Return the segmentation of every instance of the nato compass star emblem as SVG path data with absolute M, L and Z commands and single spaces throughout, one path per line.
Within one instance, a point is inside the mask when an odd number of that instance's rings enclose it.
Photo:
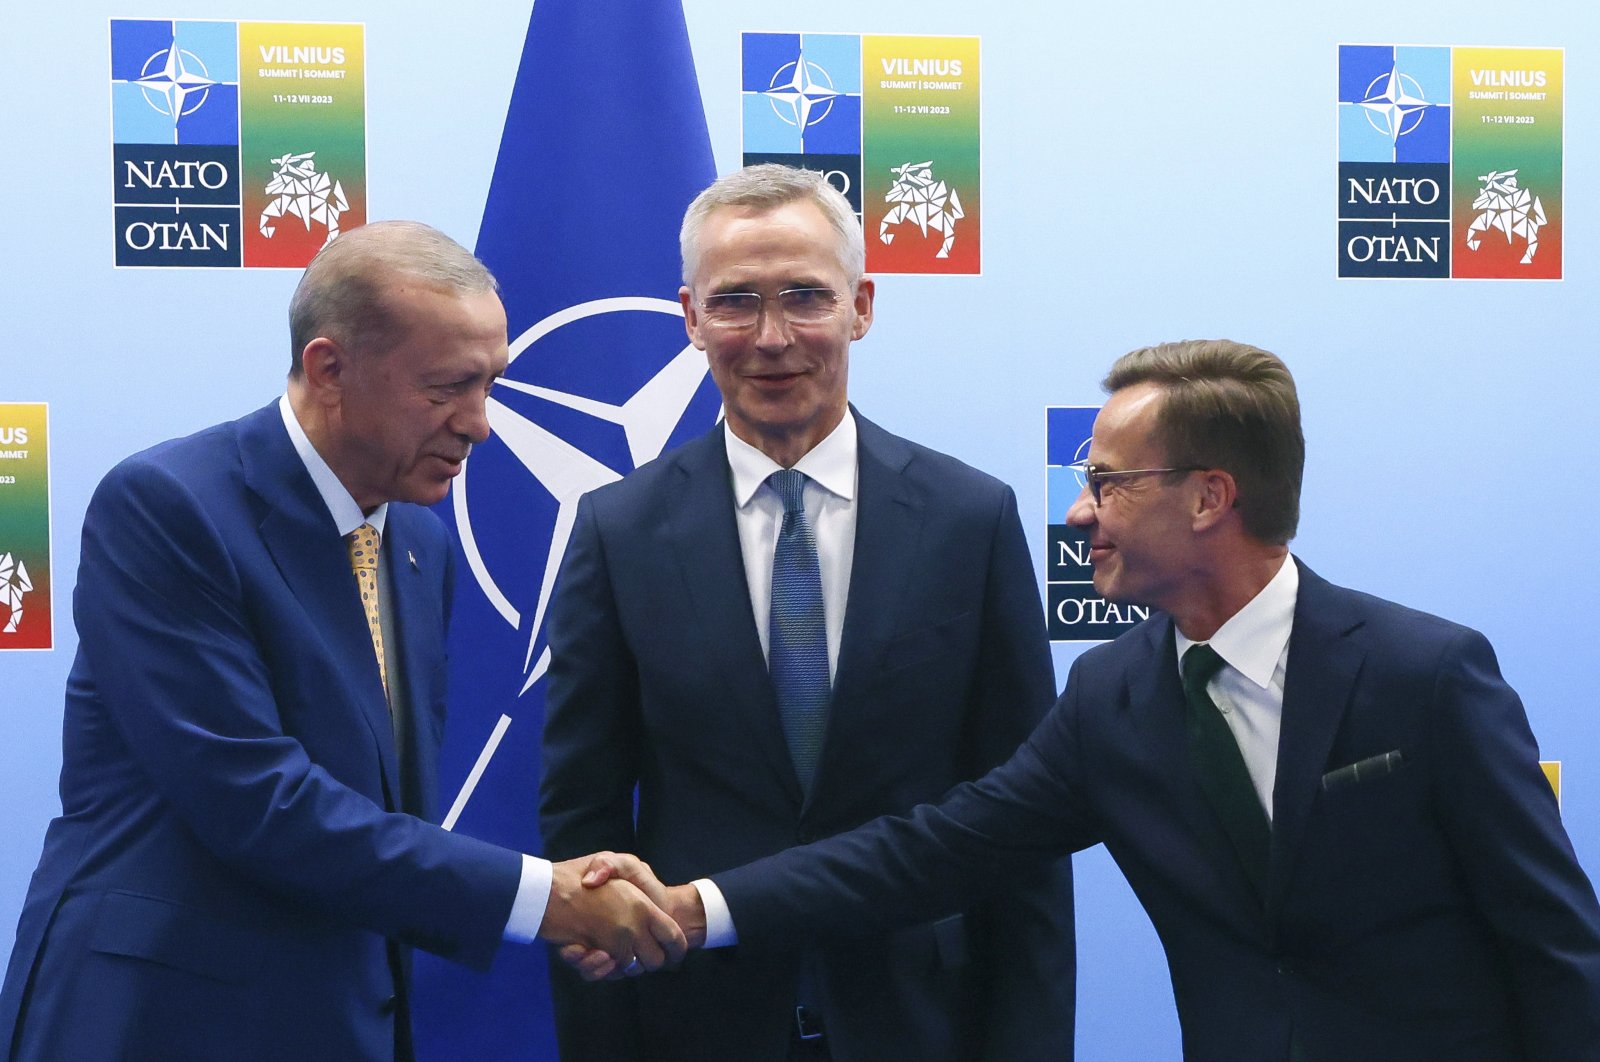
M 1420 124 L 1427 109 L 1437 106 L 1427 100 L 1419 83 L 1413 78 L 1394 67 L 1388 73 L 1380 75 L 1369 84 L 1360 103 L 1372 128 L 1393 142 L 1412 131 Z
M 556 577 L 573 529 L 579 497 L 663 453 L 682 425 L 697 435 L 720 417 L 720 401 L 706 383 L 708 368 L 704 354 L 686 340 L 679 302 L 652 297 L 619 297 L 589 301 L 552 313 L 510 343 L 508 365 L 486 406 L 493 438 L 473 450 L 454 484 L 451 503 L 466 562 L 482 593 L 507 625 L 526 635 L 521 696 L 547 672 L 551 654 L 542 630 Z M 561 377 L 565 383 L 532 382 L 543 377 Z M 609 386 L 613 394 L 594 395 Z
M 796 126 L 802 131 L 826 118 L 832 109 L 833 101 L 839 94 L 834 88 L 830 76 L 821 66 L 806 59 L 802 50 L 796 59 L 778 68 L 773 74 L 769 88 L 761 94 L 767 98 L 778 117 L 788 124 Z
M 215 81 L 210 78 L 205 64 L 194 53 L 175 45 L 154 53 L 144 63 L 140 76 L 134 83 L 140 87 L 149 105 L 160 113 L 176 119 L 193 113 L 203 106 Z

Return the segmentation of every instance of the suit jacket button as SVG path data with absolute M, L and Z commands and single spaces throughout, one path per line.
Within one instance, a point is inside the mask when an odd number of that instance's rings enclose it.
M 394 1013 L 397 1008 L 397 995 L 390 995 L 380 1004 L 379 1013 L 383 1015 L 389 1015 Z

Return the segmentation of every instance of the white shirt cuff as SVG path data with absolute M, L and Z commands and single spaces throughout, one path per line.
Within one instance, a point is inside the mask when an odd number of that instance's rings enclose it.
M 536 940 L 547 908 L 553 883 L 553 865 L 547 860 L 524 854 L 518 888 L 503 935 L 504 939 L 522 943 L 530 943 Z
M 706 915 L 706 937 L 703 947 L 713 948 L 737 945 L 737 935 L 727 903 L 720 890 L 710 879 L 696 879 L 692 883 L 699 894 Z

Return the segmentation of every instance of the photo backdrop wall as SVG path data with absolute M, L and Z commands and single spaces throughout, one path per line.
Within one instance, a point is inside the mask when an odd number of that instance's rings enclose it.
M 854 349 L 851 396 L 872 419 L 996 474 L 1015 487 L 1044 582 L 1048 557 L 1047 407 L 1097 405 L 1101 374 L 1125 350 L 1166 339 L 1228 335 L 1281 353 L 1300 382 L 1309 451 L 1298 554 L 1323 575 L 1479 627 L 1492 639 L 1550 761 L 1560 761 L 1565 822 L 1586 868 L 1600 870 L 1600 744 L 1593 711 L 1597 417 L 1594 329 L 1600 17 L 1591 5 L 1543 0 L 1507 19 L 1505 6 L 1476 0 L 1426 8 L 1361 2 L 1303 8 L 1241 0 L 1206 5 L 950 2 L 886 5 L 683 0 L 697 92 L 640 77 L 666 41 L 640 26 L 636 59 L 607 46 L 576 57 L 582 75 L 556 120 L 606 97 L 670 91 L 661 115 L 703 114 L 705 132 L 650 138 L 619 187 L 677 180 L 697 134 L 719 173 L 764 150 L 750 132 L 766 96 L 752 86 L 746 34 L 815 35 L 860 57 L 881 61 L 886 38 L 961 39 L 963 70 L 885 71 L 856 89 L 865 142 L 827 153 L 882 162 L 898 137 L 927 138 L 898 107 L 968 106 L 961 165 L 950 172 L 964 217 L 938 198 L 958 264 L 882 276 L 873 333 Z M 19 604 L 29 628 L 0 634 L 0 934 L 6 946 L 56 798 L 62 687 L 76 642 L 70 610 L 82 514 L 96 481 L 128 452 L 245 412 L 280 394 L 288 359 L 286 304 L 298 274 L 244 248 L 240 265 L 117 267 L 117 242 L 136 204 L 116 188 L 114 161 L 152 138 L 119 120 L 144 91 L 118 87 L 111 20 L 176 20 L 210 25 L 187 50 L 199 56 L 230 25 L 236 46 L 269 44 L 260 27 L 292 27 L 299 55 L 241 52 L 236 128 L 185 130 L 224 154 L 243 143 L 278 167 L 229 187 L 183 189 L 182 203 L 228 210 L 259 247 L 268 180 L 303 181 L 327 219 L 421 218 L 478 248 L 529 24 L 530 4 L 263 0 L 225 5 L 110 6 L 85 0 L 68 6 L 24 3 L 10 9 L 13 92 L 0 124 L 12 152 L 3 170 L 5 275 L 0 296 L 0 455 L 0 484 L 0 626 Z M 1100 849 L 1077 856 L 1081 1059 L 1177 1058 L 1178 1036 L 1160 944 L 1114 866 Z M 498 1057 L 548 1058 L 551 1051 L 538 952 L 507 949 L 482 1006 L 430 1019 L 434 1044 L 492 1043 Z M 520 655 L 484 710 L 513 719 L 482 785 L 530 793 L 537 770 L 537 681 Z M 299 105 L 288 132 L 322 138 L 314 168 L 273 127 L 272 95 L 339 98 Z M 1388 49 L 1411 80 L 1375 86 L 1341 45 Z M 1441 119 L 1449 106 L 1456 138 L 1406 158 L 1394 130 Z M 1353 204 L 1347 178 L 1435 179 L 1443 172 L 1448 203 L 1427 203 L 1427 185 L 1390 186 Z M 455 794 L 484 743 L 459 739 L 449 752 L 440 791 Z M 1452 267 L 1433 279 L 1398 279 L 1430 266 L 1416 241 L 1442 230 Z M 884 183 L 919 180 L 916 170 L 868 181 L 868 241 L 879 241 Z M 1485 181 L 1499 149 L 1526 160 L 1516 187 Z M 508 252 L 560 272 L 568 250 L 531 243 Z M 1544 69 L 1544 82 L 1472 80 L 1471 69 L 1522 70 Z M 260 69 L 347 71 L 273 87 Z M 594 2 L 625 40 L 636 4 Z M 572 152 L 622 132 L 571 124 Z M 461 991 L 450 970 L 424 966 L 423 990 Z M 962 82 L 960 89 L 873 89 L 889 80 Z M 487 608 L 481 582 L 463 577 L 461 609 Z M 1508 279 L 1531 244 L 1537 279 Z M 630 295 L 673 301 L 673 278 Z M 1082 647 L 1062 642 L 1055 651 L 1059 676 Z M 684 406 L 708 416 L 690 377 Z M 1475 218 L 1488 212 L 1478 248 L 1468 246 Z M 37 499 L 47 449 L 48 507 Z M 474 795 L 456 828 L 474 830 Z M 1349 236 L 1390 237 L 1382 252 Z

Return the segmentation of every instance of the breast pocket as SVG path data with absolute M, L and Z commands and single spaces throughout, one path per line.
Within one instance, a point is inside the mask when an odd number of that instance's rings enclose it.
M 927 667 L 940 661 L 969 663 L 973 655 L 972 646 L 975 635 L 975 613 L 969 610 L 912 631 L 895 636 L 886 646 L 882 670 L 886 673 L 916 667 Z

